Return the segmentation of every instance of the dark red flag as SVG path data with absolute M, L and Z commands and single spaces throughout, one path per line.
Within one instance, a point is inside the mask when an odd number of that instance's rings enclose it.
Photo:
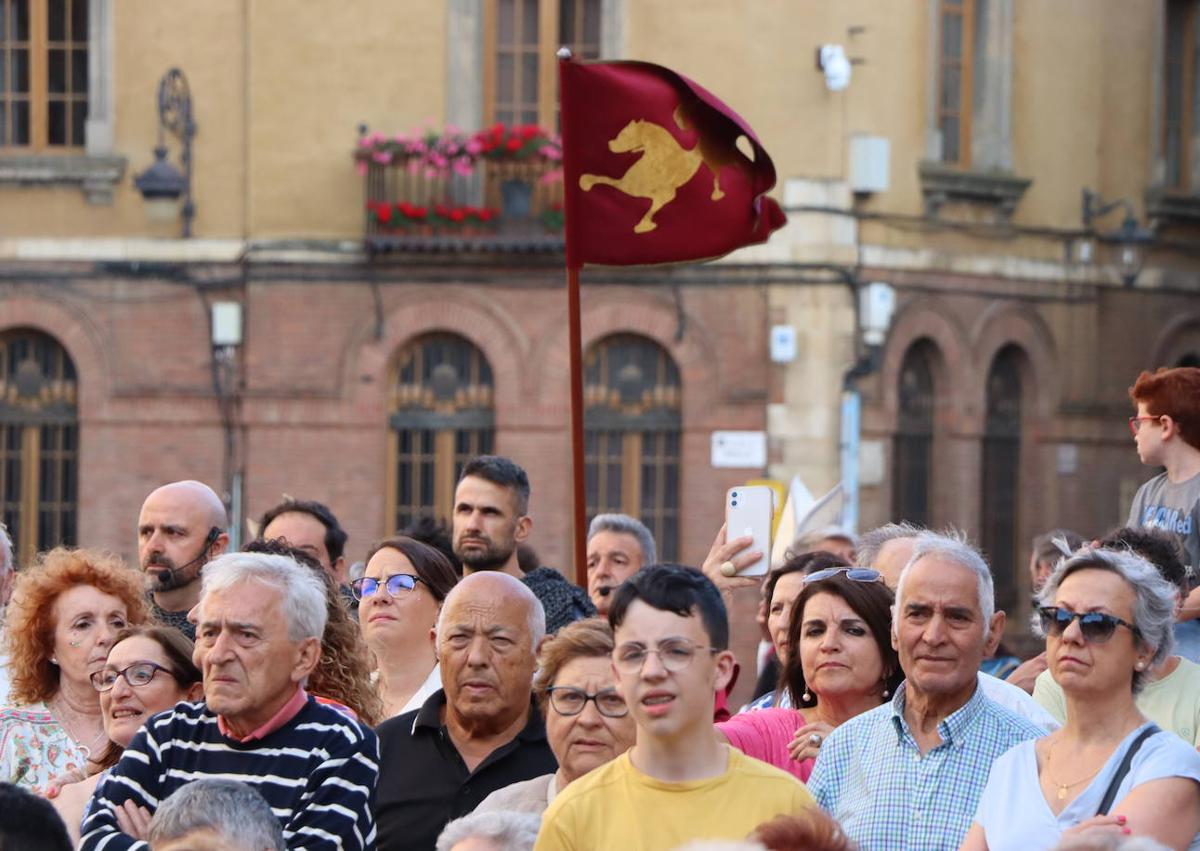
M 586 63 L 564 60 L 560 65 L 566 220 L 567 264 L 575 269 L 586 263 L 606 265 L 657 264 L 714 258 L 746 245 L 763 242 L 787 220 L 776 202 L 765 196 L 777 180 L 773 163 L 748 124 L 710 92 L 683 76 L 662 66 L 634 61 Z M 736 146 L 742 136 L 753 153 L 752 159 Z

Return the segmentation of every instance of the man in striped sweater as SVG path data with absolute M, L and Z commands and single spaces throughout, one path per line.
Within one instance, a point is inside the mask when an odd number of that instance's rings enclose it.
M 307 695 L 302 685 L 317 663 L 326 615 L 325 591 L 317 577 L 285 556 L 233 552 L 206 565 L 197 617 L 196 661 L 204 675 L 205 701 L 181 704 L 152 718 L 137 734 L 119 762 L 97 788 L 83 830 L 82 850 L 89 851 L 147 850 L 143 839 L 150 814 L 174 791 L 194 779 L 211 776 L 242 781 L 260 792 L 280 821 L 288 849 L 362 851 L 375 849 L 375 828 L 372 809 L 379 764 L 378 740 L 372 730 Z

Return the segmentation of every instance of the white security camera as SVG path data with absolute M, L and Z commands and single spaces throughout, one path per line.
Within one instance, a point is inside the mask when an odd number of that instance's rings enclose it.
M 848 87 L 851 80 L 852 72 L 851 64 L 845 53 L 845 49 L 840 45 L 822 45 L 819 51 L 818 65 L 824 74 L 827 88 L 831 91 L 841 91 Z

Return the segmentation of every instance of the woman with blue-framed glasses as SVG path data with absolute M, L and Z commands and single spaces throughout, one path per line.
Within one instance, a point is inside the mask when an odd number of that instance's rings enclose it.
M 436 549 L 410 538 L 398 536 L 378 543 L 369 551 L 363 575 L 352 583 L 351 589 L 359 604 L 359 623 L 377 665 L 373 678 L 384 705 L 386 718 L 419 708 L 424 701 L 441 687 L 440 671 L 430 637 L 443 601 L 458 579 L 447 557 Z

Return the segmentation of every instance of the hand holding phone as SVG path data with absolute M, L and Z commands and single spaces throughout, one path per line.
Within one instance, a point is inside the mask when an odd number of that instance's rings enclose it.
M 769 568 L 774 494 L 770 487 L 760 485 L 730 488 L 726 493 L 725 511 L 728 541 L 745 535 L 753 539 L 752 549 L 763 554 L 760 558 L 739 572 L 738 576 L 760 576 L 766 574 Z

